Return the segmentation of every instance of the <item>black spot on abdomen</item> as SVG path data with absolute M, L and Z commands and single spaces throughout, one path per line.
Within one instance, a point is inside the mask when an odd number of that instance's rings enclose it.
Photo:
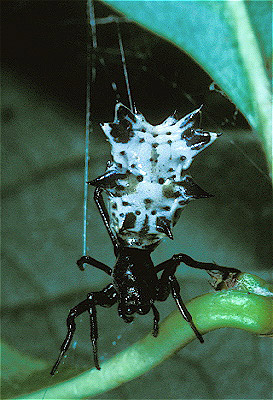
M 123 122 L 117 123 L 111 123 L 108 125 L 112 128 L 110 133 L 111 135 L 117 143 L 128 143 L 130 139 L 134 136 L 134 133 L 132 129 L 132 125 L 129 121 L 125 120 L 121 121 Z

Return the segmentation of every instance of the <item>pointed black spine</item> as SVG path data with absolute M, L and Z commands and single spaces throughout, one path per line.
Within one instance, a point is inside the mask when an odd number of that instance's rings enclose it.
M 158 217 L 156 220 L 156 230 L 159 232 L 166 234 L 169 238 L 173 240 L 173 235 L 171 229 L 171 222 L 165 217 Z
M 185 176 L 183 180 L 180 182 L 176 182 L 177 185 L 182 186 L 185 190 L 185 195 L 193 199 L 208 198 L 213 197 L 215 197 L 204 190 L 198 185 L 193 181 L 192 177 L 188 176 Z
M 135 227 L 136 217 L 134 213 L 130 212 L 128 213 L 127 213 L 123 223 L 122 226 L 119 231 L 122 232 L 128 229 L 131 229 Z
M 127 175 L 126 174 L 118 173 L 117 173 L 113 171 L 109 171 L 104 174 L 98 177 L 93 180 L 86 182 L 89 184 L 96 187 L 101 186 L 99 187 L 106 188 L 112 188 L 118 185 L 116 181 L 119 179 L 125 179 Z

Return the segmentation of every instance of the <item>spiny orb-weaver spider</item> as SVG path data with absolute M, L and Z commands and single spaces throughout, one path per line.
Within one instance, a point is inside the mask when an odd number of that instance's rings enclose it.
M 91 338 L 95 367 L 100 370 L 97 348 L 98 331 L 97 327 L 96 306 L 109 307 L 117 303 L 119 316 L 127 323 L 132 322 L 134 313 L 145 315 L 152 309 L 153 315 L 153 337 L 158 335 L 159 312 L 154 305 L 155 301 L 165 301 L 171 293 L 183 318 L 188 322 L 201 343 L 204 341 L 181 298 L 179 284 L 175 276 L 176 269 L 182 262 L 191 267 L 212 271 L 219 271 L 224 280 L 230 273 L 237 274 L 240 270 L 218 266 L 214 263 L 197 262 L 185 254 L 180 253 L 156 266 L 152 262 L 151 253 L 166 236 L 173 240 L 172 228 L 177 222 L 182 210 L 190 200 L 210 197 L 210 195 L 193 182 L 192 178 L 183 172 L 191 165 L 193 157 L 212 143 L 221 134 L 195 129 L 200 112 L 201 107 L 179 120 L 172 116 L 166 119 L 162 124 L 154 126 L 148 123 L 142 115 L 136 112 L 132 112 L 119 102 L 115 109 L 115 118 L 113 123 L 104 123 L 102 128 L 111 145 L 112 161 L 107 164 L 106 173 L 87 183 L 95 187 L 94 199 L 113 245 L 116 261 L 113 269 L 89 256 L 83 256 L 76 263 L 82 271 L 85 262 L 105 272 L 112 277 L 112 282 L 99 292 L 90 292 L 86 299 L 71 309 L 67 318 L 67 334 L 61 347 L 59 356 L 51 371 L 51 375 L 55 374 L 62 358 L 70 346 L 76 328 L 75 318 L 87 310 L 90 317 Z M 107 207 L 102 196 L 103 191 L 107 198 Z

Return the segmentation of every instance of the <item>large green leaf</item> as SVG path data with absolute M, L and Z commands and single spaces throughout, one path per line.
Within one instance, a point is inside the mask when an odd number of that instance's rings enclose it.
M 269 161 L 271 158 L 271 106 L 270 85 L 266 70 L 266 65 L 269 71 L 272 53 L 271 36 L 271 19 L 272 3 L 268 1 L 163 1 L 127 1 L 111 0 L 106 2 L 127 16 L 174 43 L 190 55 L 201 65 L 241 111 L 245 116 L 254 130 L 261 134 Z

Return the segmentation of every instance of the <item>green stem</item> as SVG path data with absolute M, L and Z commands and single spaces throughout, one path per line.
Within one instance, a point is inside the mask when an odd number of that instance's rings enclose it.
M 80 399 L 97 395 L 112 389 L 145 373 L 160 363 L 175 352 L 194 340 L 195 336 L 188 323 L 184 321 L 179 312 L 174 310 L 163 322 L 160 326 L 160 335 L 155 339 L 150 333 L 145 337 L 103 364 L 101 370 L 92 369 L 74 378 L 47 388 L 46 393 L 44 389 L 20 398 L 22 399 L 38 398 L 63 399 Z M 272 286 L 256 276 L 248 274 L 241 274 L 238 278 L 235 288 L 206 294 L 191 300 L 187 306 L 198 329 L 203 334 L 219 328 L 226 327 L 242 329 L 254 334 L 273 335 L 273 293 Z

